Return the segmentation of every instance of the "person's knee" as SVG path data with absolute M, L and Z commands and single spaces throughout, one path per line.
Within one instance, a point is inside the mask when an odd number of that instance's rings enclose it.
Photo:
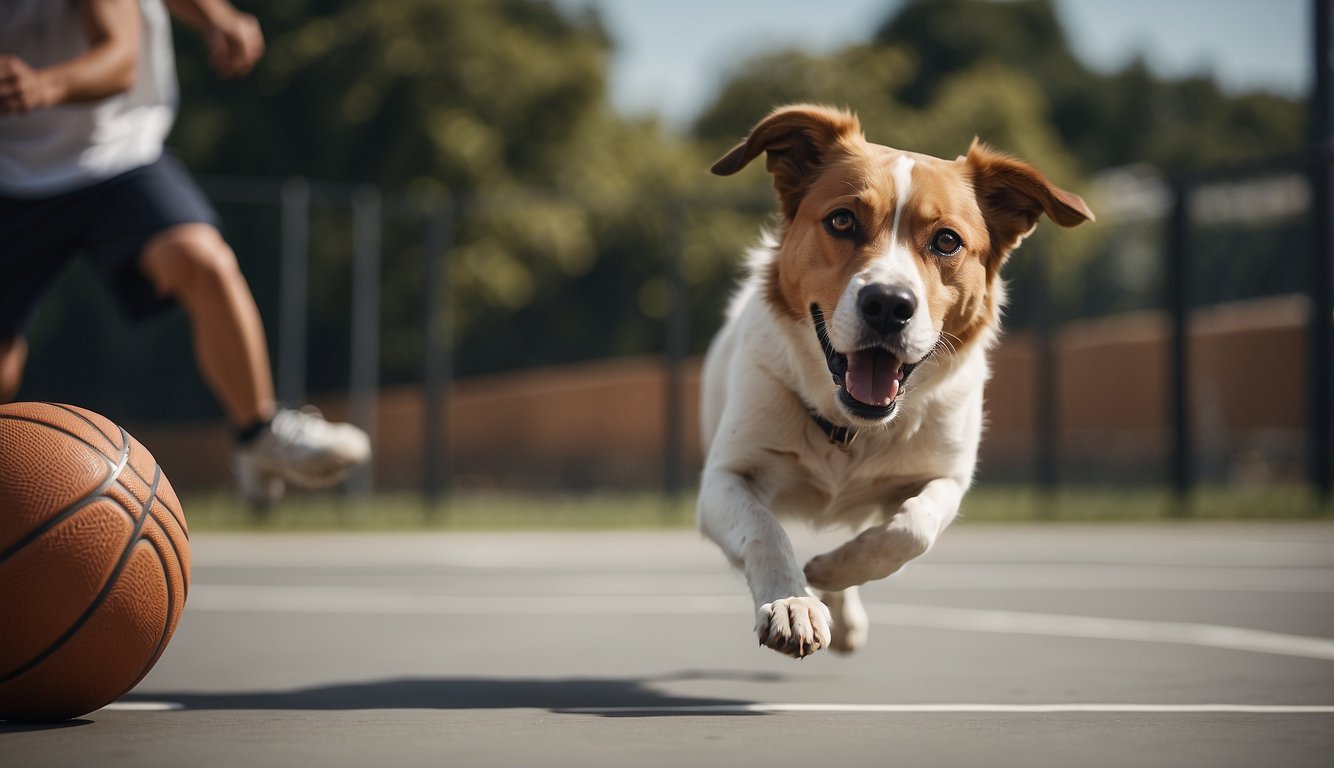
M 151 241 L 144 251 L 141 261 L 142 267 L 159 292 L 187 303 L 193 298 L 216 296 L 244 282 L 234 253 L 215 228 L 205 225 L 186 225 L 169 231 Z
M 10 402 L 16 398 L 20 386 L 27 355 L 27 346 L 25 341 L 21 336 L 8 339 L 0 339 L 0 403 Z

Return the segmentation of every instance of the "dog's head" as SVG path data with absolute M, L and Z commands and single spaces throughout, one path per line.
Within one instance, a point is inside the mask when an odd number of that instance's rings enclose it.
M 853 113 L 818 106 L 796 105 L 778 109 L 756 125 L 747 138 L 712 166 L 717 175 L 735 174 L 763 151 L 781 204 L 783 224 L 775 256 L 768 266 L 766 299 L 779 314 L 801 322 L 809 318 L 837 387 L 837 401 L 852 423 L 873 424 L 890 420 L 913 369 L 934 353 L 957 354 L 989 338 L 998 321 L 1001 298 L 1000 265 L 1045 214 L 1062 226 L 1074 226 L 1094 217 L 1081 198 L 1050 183 L 1036 168 L 974 142 L 965 156 L 949 161 L 867 142 Z

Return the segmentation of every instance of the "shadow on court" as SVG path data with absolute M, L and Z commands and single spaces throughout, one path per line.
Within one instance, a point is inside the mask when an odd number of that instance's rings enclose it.
M 674 696 L 655 689 L 653 683 L 689 680 L 721 680 L 755 682 L 781 682 L 784 676 L 773 674 L 740 674 L 729 672 L 686 671 L 681 673 L 641 679 L 593 678 L 548 679 L 447 677 L 443 678 L 412 678 L 326 685 L 285 691 L 252 691 L 209 693 L 161 691 L 127 694 L 121 701 L 168 701 L 181 704 L 186 710 L 346 710 L 375 709 L 543 709 L 555 712 L 586 708 L 635 708 L 634 713 L 616 712 L 604 716 L 653 716 L 670 714 L 670 708 L 689 706 L 741 705 L 755 703 L 744 699 Z M 757 714 L 734 712 L 726 714 Z
M 7 734 L 37 731 L 42 731 L 74 728 L 91 724 L 95 721 L 85 719 L 74 719 L 55 723 L 29 723 L 0 720 L 0 737 Z

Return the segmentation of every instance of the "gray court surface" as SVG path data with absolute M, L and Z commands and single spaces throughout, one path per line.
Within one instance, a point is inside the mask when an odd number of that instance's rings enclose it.
M 122 702 L 60 727 L 0 726 L 0 765 L 188 768 L 282 766 L 951 766 L 1334 766 L 1334 524 L 974 525 L 964 521 L 948 530 L 931 553 L 901 573 L 863 591 L 873 623 L 869 646 L 849 657 L 821 653 L 799 663 L 757 646 L 745 584 L 695 532 L 195 535 L 194 580 L 185 617 L 170 647 L 152 674 Z M 798 537 L 799 554 L 814 554 L 835 538 Z

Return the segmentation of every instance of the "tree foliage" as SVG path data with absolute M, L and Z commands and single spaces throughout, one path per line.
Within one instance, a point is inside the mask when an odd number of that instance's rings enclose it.
M 1053 0 L 1016 0 L 1001 3 L 988 0 L 909 0 L 902 10 L 885 21 L 875 35 L 874 44 L 903 51 L 915 65 L 912 79 L 895 96 L 910 104 L 927 104 L 946 82 L 978 67 L 999 63 L 1025 73 L 1048 97 L 1045 116 L 1086 171 L 1133 163 L 1149 163 L 1169 171 L 1190 170 L 1296 150 L 1303 142 L 1304 115 L 1302 105 L 1289 99 L 1260 94 L 1238 97 L 1225 96 L 1211 79 L 1202 76 L 1173 81 L 1155 78 L 1140 60 L 1113 74 L 1094 73 L 1080 62 L 1063 30 Z
M 180 31 L 181 47 L 196 50 L 180 57 L 183 103 L 174 140 L 200 171 L 240 174 L 295 174 L 397 185 L 485 188 L 508 183 L 542 184 L 551 181 L 560 154 L 592 113 L 603 108 L 608 41 L 594 18 L 569 19 L 545 3 L 528 0 L 397 0 L 372 4 L 331 0 L 285 0 L 251 8 L 260 17 L 268 39 L 268 53 L 250 78 L 218 87 L 192 31 Z
M 596 16 L 567 17 L 542 0 L 400 0 L 378 3 L 290 0 L 256 8 L 269 40 L 269 52 L 249 81 L 217 87 L 202 55 L 181 54 L 183 103 L 174 141 L 198 173 L 302 175 L 322 179 L 369 181 L 397 189 L 450 195 L 457 211 L 448 282 L 464 373 L 654 348 L 660 336 L 660 321 L 640 311 L 637 298 L 661 271 L 669 205 L 702 172 L 692 146 L 664 135 L 654 123 L 619 119 L 606 103 L 605 84 L 610 44 Z M 316 246 L 314 256 L 325 285 L 315 293 L 316 314 L 334 318 L 346 303 L 347 248 Z M 412 300 L 384 302 L 388 313 L 416 306 L 422 268 L 410 261 L 386 272 L 385 290 Z M 417 340 L 409 329 L 399 348 L 403 358 L 388 365 L 410 370 Z M 347 222 L 316 233 L 316 238 L 347 241 Z M 182 48 L 199 47 L 187 31 L 180 33 Z

